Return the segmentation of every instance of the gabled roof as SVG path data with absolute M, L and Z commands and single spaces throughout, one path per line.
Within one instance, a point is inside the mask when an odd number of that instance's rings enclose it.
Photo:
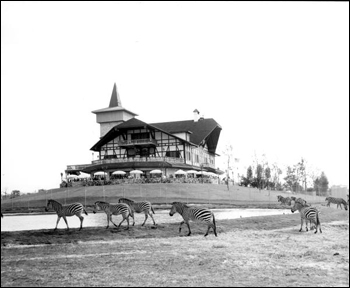
M 142 128 L 150 128 L 148 129 L 160 131 L 171 136 L 191 145 L 193 145 L 193 143 L 191 143 L 164 130 L 158 127 L 156 127 L 150 124 L 148 124 L 136 118 L 132 118 L 123 123 L 115 126 L 98 141 L 90 150 L 97 151 L 101 148 L 100 147 L 112 140 L 116 137 L 121 134 L 123 130 L 129 129 Z
M 209 151 L 215 153 L 216 148 L 220 133 L 221 129 L 222 129 L 220 125 L 212 118 L 207 119 L 203 119 L 196 121 L 192 120 L 178 121 L 171 122 L 153 123 L 151 125 L 159 128 L 172 134 L 174 133 L 178 133 L 191 131 L 190 138 L 190 142 L 195 143 L 193 144 L 200 145 L 206 142 L 208 146 Z

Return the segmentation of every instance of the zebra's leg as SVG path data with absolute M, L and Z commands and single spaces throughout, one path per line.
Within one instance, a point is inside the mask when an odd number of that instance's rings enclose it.
M 301 226 L 299 232 L 303 231 L 302 230 L 303 222 L 303 218 L 301 218 Z
M 206 234 L 203 236 L 206 237 L 208 235 L 211 225 L 208 225 L 208 228 Z
M 179 229 L 179 234 L 181 232 L 181 228 L 182 226 L 185 222 L 186 221 L 182 221 L 180 224 Z
M 190 236 L 191 235 L 191 231 L 190 227 L 189 222 L 186 222 L 189 232 L 187 235 L 188 236 Z
M 107 224 L 106 229 L 110 228 L 109 227 L 109 224 L 111 216 L 110 214 L 106 213 L 107 217 Z
M 81 230 L 82 229 L 84 217 L 80 215 L 81 216 L 78 216 L 80 220 L 80 229 L 78 230 Z
M 148 218 L 148 212 L 145 212 L 145 219 L 142 225 L 143 227 L 145 225 L 146 221 Z
M 55 229 L 54 230 L 54 231 L 58 229 L 57 228 L 59 222 L 61 218 L 61 216 L 58 216 Z
M 308 221 L 309 220 L 305 219 L 305 224 L 306 230 L 308 233 Z M 310 230 L 311 228 L 311 219 L 310 221 Z
M 156 225 L 155 221 L 151 213 L 149 211 L 148 213 L 151 218 L 152 218 L 154 225 Z
M 119 227 L 125 219 L 124 218 L 124 214 L 123 216 L 123 220 L 119 223 L 121 224 L 117 225 L 113 222 L 112 217 L 112 213 L 110 216 L 110 220 L 114 225 L 114 227 L 115 225 L 118 229 Z
M 134 212 L 132 209 L 130 214 L 129 214 L 131 218 L 132 216 L 133 221 L 133 225 L 131 226 L 134 226 L 135 225 Z
M 129 219 L 130 213 L 126 218 L 127 222 L 127 226 L 126 230 L 129 230 Z
M 67 230 L 69 230 L 69 228 L 67 220 L 65 216 L 62 216 L 67 226 Z

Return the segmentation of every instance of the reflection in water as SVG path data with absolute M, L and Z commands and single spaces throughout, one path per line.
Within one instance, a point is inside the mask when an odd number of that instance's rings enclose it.
M 1 219 L 1 231 L 14 231 L 29 230 L 54 229 L 56 224 L 57 218 L 57 214 L 41 215 L 16 215 L 12 216 L 7 214 L 4 218 Z M 243 217 L 290 214 L 292 212 L 287 209 L 210 209 L 215 213 L 216 220 L 233 219 Z M 107 217 L 105 213 L 100 213 L 94 214 L 90 212 L 88 216 L 84 215 L 83 227 L 94 227 L 99 226 L 106 227 L 107 223 Z M 169 216 L 169 210 L 156 210 L 154 216 L 156 223 L 178 223 L 182 221 L 182 217 L 177 213 L 172 217 Z M 68 224 L 70 228 L 80 228 L 80 221 L 78 217 L 73 216 L 71 217 L 67 217 Z M 135 225 L 141 225 L 144 220 L 144 214 L 135 214 Z M 113 216 L 113 221 L 118 225 L 122 220 L 122 216 L 120 215 Z M 66 225 L 62 217 L 58 225 L 58 229 L 66 229 Z M 149 216 L 145 225 L 153 225 L 152 221 Z M 125 220 L 121 226 L 127 226 L 126 221 Z M 115 226 L 110 222 L 110 228 Z M 130 225 L 132 225 L 132 218 L 130 221 Z

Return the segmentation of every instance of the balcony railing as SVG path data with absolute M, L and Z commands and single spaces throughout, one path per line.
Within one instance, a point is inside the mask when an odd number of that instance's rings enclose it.
M 118 142 L 117 144 L 120 146 L 127 146 L 148 145 L 152 145 L 157 146 L 157 141 L 153 139 L 138 139 L 136 140 L 123 140 Z
M 184 159 L 180 158 L 164 157 L 139 157 L 141 158 L 133 157 L 135 158 L 128 157 L 130 158 L 114 159 L 107 159 L 91 161 L 93 165 L 101 164 L 118 163 L 137 162 L 161 162 L 180 163 L 184 163 Z

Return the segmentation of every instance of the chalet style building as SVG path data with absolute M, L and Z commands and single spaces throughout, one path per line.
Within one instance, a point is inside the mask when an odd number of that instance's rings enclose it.
M 122 107 L 116 84 L 114 84 L 109 107 L 92 111 L 96 116 L 96 120 L 100 125 L 100 139 L 89 149 L 98 153 L 98 160 L 93 160 L 91 164 L 77 165 L 67 165 L 66 174 L 77 174 L 84 172 L 92 175 L 99 171 L 107 172 L 108 179 L 114 171 L 120 170 L 126 172 L 137 169 L 142 171 L 144 176 L 148 177 L 151 170 L 158 169 L 162 171 L 162 175 L 168 176 L 180 169 L 186 171 L 191 170 L 212 172 L 217 174 L 221 173 L 215 167 L 216 149 L 222 127 L 213 119 L 205 119 L 201 117 L 198 110 L 194 110 L 194 119 L 181 121 L 153 123 L 146 123 L 136 118 L 137 114 Z

